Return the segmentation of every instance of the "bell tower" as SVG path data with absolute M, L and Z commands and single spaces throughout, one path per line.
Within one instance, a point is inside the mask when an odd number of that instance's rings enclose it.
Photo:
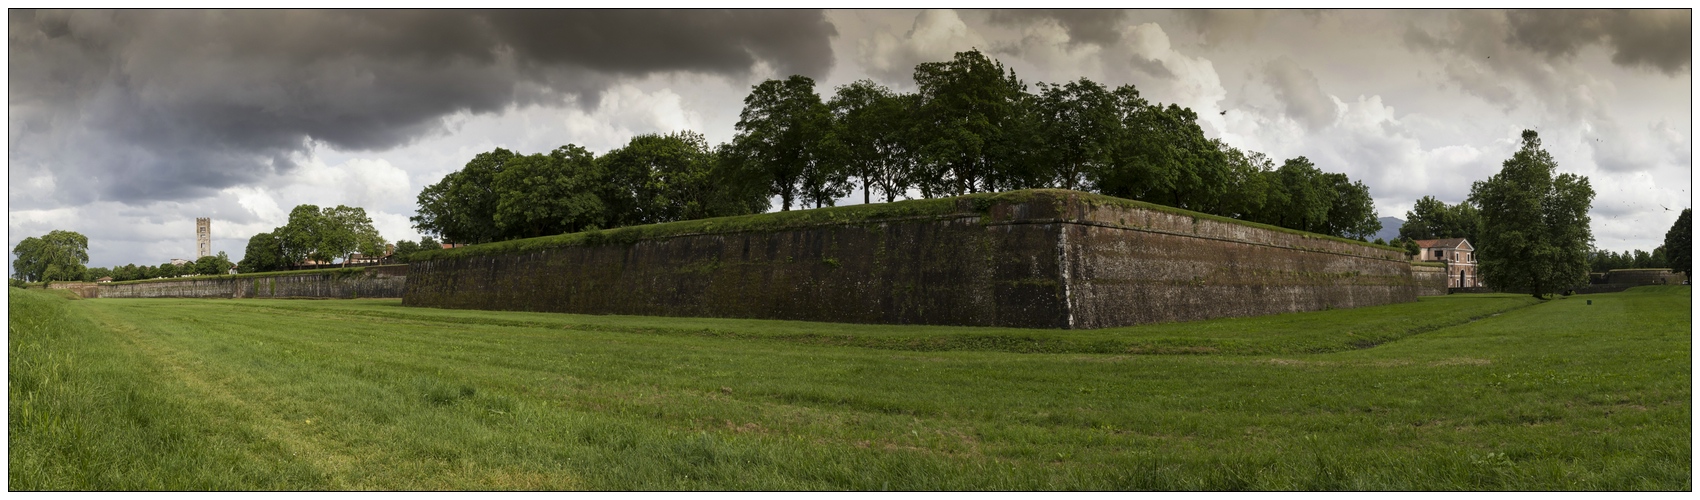
M 197 230 L 197 258 L 211 256 L 210 237 L 210 218 L 196 218 Z

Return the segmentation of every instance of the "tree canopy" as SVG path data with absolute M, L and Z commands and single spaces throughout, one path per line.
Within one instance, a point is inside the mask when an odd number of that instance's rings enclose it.
M 823 103 L 812 79 L 801 76 L 767 80 L 751 87 L 730 142 L 710 147 L 702 135 L 687 131 L 635 136 L 625 146 L 597 155 L 570 143 L 548 154 L 525 155 L 499 148 L 478 156 L 420 193 L 414 228 L 448 242 L 479 243 L 604 228 L 766 211 L 775 196 L 781 209 L 830 205 L 859 186 L 865 201 L 956 195 L 984 191 L 1035 188 L 1077 189 L 1342 237 L 1364 239 L 1381 227 L 1367 186 L 1300 156 L 1283 162 L 1206 137 L 1193 109 L 1145 100 L 1131 84 L 1111 89 L 1085 78 L 1057 84 L 1039 83 L 1032 94 L 1014 71 L 975 49 L 945 61 L 920 63 L 914 70 L 915 93 L 898 93 L 866 79 L 841 86 Z
M 1665 257 L 1671 270 L 1692 276 L 1691 263 L 1691 209 L 1685 208 L 1673 225 L 1666 233 L 1664 241 Z
M 1417 201 L 1413 209 L 1406 212 L 1404 225 L 1400 227 L 1399 238 L 1416 240 L 1425 239 L 1464 238 L 1473 242 L 1480 236 L 1481 218 L 1478 210 L 1468 202 L 1461 202 L 1455 205 L 1448 205 L 1430 196 L 1425 196 Z
M 17 258 L 13 262 L 14 274 L 16 278 L 32 282 L 55 281 L 82 281 L 88 257 L 87 251 L 88 239 L 77 231 L 53 230 L 47 234 L 39 237 L 27 237 L 15 246 L 12 252 Z
M 1526 129 L 1521 135 L 1522 147 L 1502 165 L 1502 170 L 1488 179 L 1473 184 L 1469 201 L 1480 207 L 1481 231 L 1476 246 L 1481 275 L 1484 281 L 1502 289 L 1524 290 L 1538 297 L 1587 282 L 1587 255 L 1593 241 L 1588 213 L 1594 193 L 1586 178 L 1572 174 L 1555 174 L 1556 162 L 1541 146 L 1538 133 Z
M 275 232 L 260 233 L 252 236 L 246 246 L 243 259 L 238 264 L 238 272 L 245 273 L 275 271 L 287 269 L 291 265 L 291 261 L 286 254 L 283 241 Z
M 795 201 L 813 202 L 818 206 L 848 192 L 847 179 L 837 164 L 838 145 L 832 124 L 832 112 L 815 91 L 815 81 L 804 76 L 794 75 L 784 80 L 768 80 L 756 85 L 744 101 L 745 106 L 735 126 L 737 133 L 731 146 L 742 163 L 763 173 L 770 181 L 770 193 L 781 198 L 781 210 L 789 210 Z

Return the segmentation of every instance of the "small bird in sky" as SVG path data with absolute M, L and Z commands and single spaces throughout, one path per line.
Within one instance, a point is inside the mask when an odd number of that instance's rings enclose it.
M 1224 110 L 1219 113 L 1224 116 L 1226 116 L 1225 115 L 1227 111 L 1228 110 Z
M 1665 211 L 1671 211 L 1671 209 L 1660 204 L 1661 208 L 1664 208 Z

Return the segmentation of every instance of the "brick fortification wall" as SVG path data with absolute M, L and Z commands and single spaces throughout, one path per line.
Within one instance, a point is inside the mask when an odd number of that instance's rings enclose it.
M 60 289 L 71 290 L 82 298 L 96 298 L 99 296 L 97 284 L 85 282 L 52 282 L 46 286 L 50 289 Z
M 406 266 L 396 265 L 296 273 L 265 273 L 253 276 L 237 275 L 155 281 L 108 283 L 99 285 L 99 296 L 105 298 L 398 298 L 402 296 L 406 278 Z
M 1445 266 L 1433 266 L 1413 264 L 1411 267 L 1413 279 L 1417 284 L 1417 296 L 1442 296 L 1448 294 L 1449 277 Z
M 902 203 L 945 208 L 915 215 L 867 218 L 740 230 L 735 218 L 709 221 L 685 231 L 628 240 L 614 237 L 541 240 L 545 243 L 440 251 L 410 265 L 403 303 L 410 306 L 610 314 L 760 318 L 865 323 L 1085 328 L 1365 306 L 1414 301 L 1421 286 L 1399 250 L 1253 226 L 1072 191 L 1039 190 Z M 857 207 L 843 207 L 824 214 L 854 214 Z
M 1614 285 L 1647 285 L 1680 284 L 1687 278 L 1681 273 L 1673 273 L 1667 268 L 1651 268 L 1649 269 L 1614 269 L 1606 273 L 1606 283 Z

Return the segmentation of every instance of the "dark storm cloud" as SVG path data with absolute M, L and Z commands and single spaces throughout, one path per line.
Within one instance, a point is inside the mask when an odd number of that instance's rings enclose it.
M 146 11 L 9 11 L 11 141 L 14 185 L 51 174 L 55 193 L 23 193 L 13 199 L 40 196 L 63 203 L 99 198 L 138 202 L 195 196 L 292 168 L 289 158 L 316 142 L 345 150 L 375 150 L 401 145 L 441 129 L 443 117 L 457 112 L 492 113 L 514 105 L 557 102 L 574 95 L 581 105 L 595 102 L 598 92 L 621 79 L 674 71 L 747 77 L 762 62 L 782 74 L 824 75 L 834 63 L 829 41 L 836 31 L 819 11 L 638 11 L 602 10 L 498 11 Z
M 1120 33 L 1118 29 L 1127 15 L 1127 11 L 1115 10 L 1085 9 L 1001 9 L 989 11 L 989 21 L 995 24 L 1020 27 L 1041 19 L 1053 19 L 1069 34 L 1069 44 L 1091 43 L 1101 46 L 1108 46 L 1120 40 Z
M 1613 51 L 1612 62 L 1626 66 L 1647 66 L 1673 75 L 1688 68 L 1691 60 L 1691 12 L 1684 10 L 1516 10 L 1505 13 L 1511 27 L 1510 41 L 1531 50 L 1553 57 L 1571 57 L 1582 47 L 1593 44 L 1603 44 Z

